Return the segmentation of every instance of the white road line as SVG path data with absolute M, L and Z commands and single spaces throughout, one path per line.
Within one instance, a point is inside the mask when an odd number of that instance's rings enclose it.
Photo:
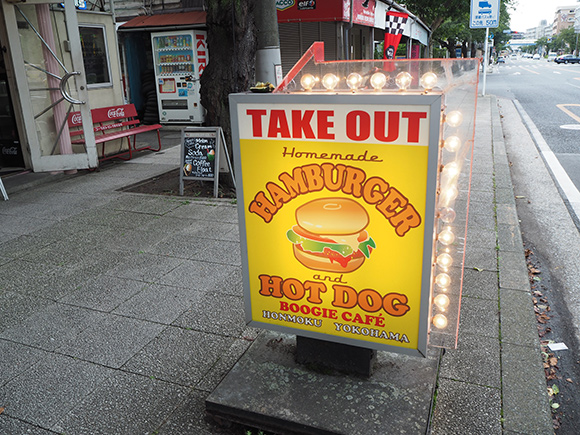
M 569 202 L 577 217 L 580 218 L 580 193 L 560 163 L 557 158 L 544 139 L 536 126 L 517 99 L 513 101 L 522 119 L 529 130 L 544 160 L 555 178 L 565 197 Z

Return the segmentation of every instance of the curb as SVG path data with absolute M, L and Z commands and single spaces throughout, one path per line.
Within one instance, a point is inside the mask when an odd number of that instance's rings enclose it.
M 494 166 L 494 182 L 498 246 L 500 331 L 500 345 L 502 389 L 503 430 L 523 433 L 553 433 L 553 428 L 544 372 L 542 366 L 540 344 L 536 331 L 537 327 L 533 307 L 532 298 L 512 183 L 509 164 L 496 97 L 491 97 L 492 147 Z

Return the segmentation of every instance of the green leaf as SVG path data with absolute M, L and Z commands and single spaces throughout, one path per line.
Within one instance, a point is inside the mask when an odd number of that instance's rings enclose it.
M 358 248 L 360 249 L 363 254 L 367 259 L 370 257 L 370 251 L 369 247 L 374 249 L 375 247 L 376 249 L 376 244 L 372 238 L 369 238 L 369 239 L 359 244 Z
M 559 392 L 559 388 L 555 383 L 552 387 L 552 390 L 554 394 L 558 394 Z
M 557 403 L 552 403 L 551 406 L 552 409 L 557 409 L 561 406 Z

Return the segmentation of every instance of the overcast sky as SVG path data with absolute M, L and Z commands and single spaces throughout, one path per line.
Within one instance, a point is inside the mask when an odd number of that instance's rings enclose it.
M 538 26 L 541 20 L 546 20 L 550 23 L 553 22 L 554 14 L 557 8 L 561 6 L 573 6 L 580 7 L 580 3 L 578 3 L 573 0 L 517 0 L 518 6 L 517 4 L 516 9 L 511 12 L 511 17 L 510 26 L 512 30 L 520 31 L 524 31 L 530 28 Z

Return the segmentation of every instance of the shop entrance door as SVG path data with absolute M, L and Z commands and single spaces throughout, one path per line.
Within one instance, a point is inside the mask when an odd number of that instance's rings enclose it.
M 98 162 L 91 117 L 75 5 L 73 0 L 55 2 L 44 0 L 27 0 L 26 3 L 2 2 L 18 91 L 25 127 L 26 141 L 29 146 L 32 165 L 35 172 L 81 169 L 96 167 Z M 76 111 L 81 111 L 83 129 L 85 133 L 85 143 L 72 145 L 67 124 L 69 114 Z

